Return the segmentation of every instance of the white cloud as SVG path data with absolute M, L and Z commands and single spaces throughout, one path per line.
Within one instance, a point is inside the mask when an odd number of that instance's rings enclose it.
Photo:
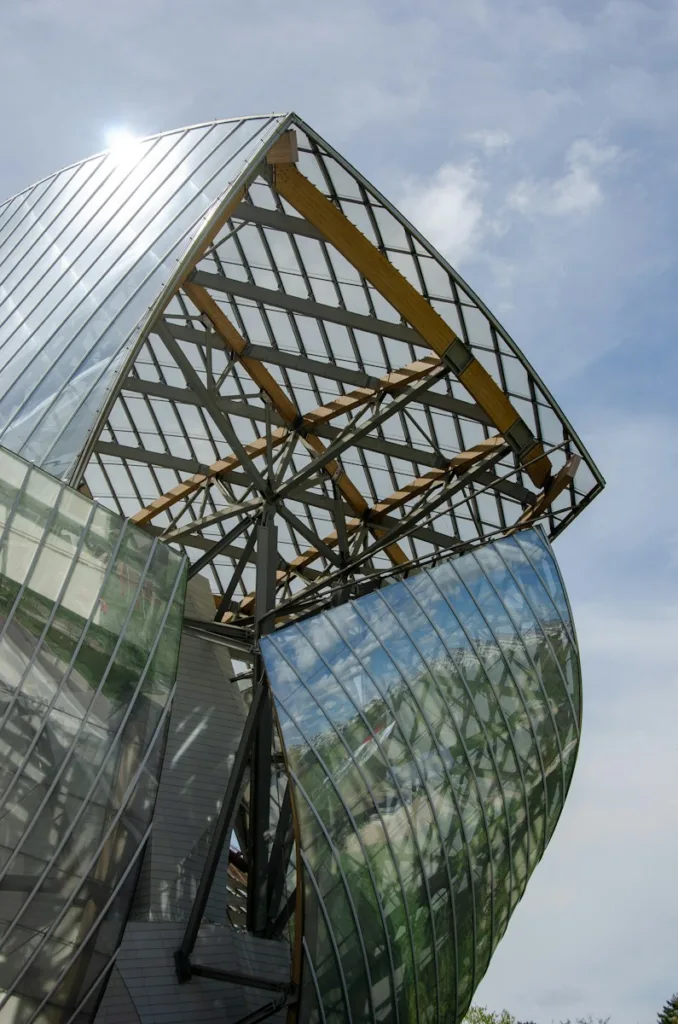
M 582 138 L 571 144 L 566 154 L 566 172 L 554 180 L 537 180 L 526 178 L 516 184 L 511 190 L 508 197 L 508 207 L 524 214 L 562 215 L 587 212 L 602 203 L 603 195 L 600 178 L 601 169 L 619 159 L 621 153 L 617 146 L 599 144 L 592 139 Z
M 489 153 L 504 150 L 510 147 L 513 141 L 511 135 L 506 131 L 502 129 L 482 129 L 470 133 L 468 137 L 471 142 L 476 144 Z
M 419 229 L 428 240 L 454 263 L 464 258 L 479 240 L 483 213 L 482 193 L 485 185 L 476 165 L 472 163 L 462 164 L 447 163 L 442 166 L 429 178 L 410 179 L 406 184 L 399 199 L 400 208 Z

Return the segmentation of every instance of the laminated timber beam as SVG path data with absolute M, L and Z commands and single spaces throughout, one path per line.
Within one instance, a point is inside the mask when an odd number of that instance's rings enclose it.
M 268 396 L 273 406 L 292 429 L 297 429 L 303 424 L 304 419 L 264 365 L 247 355 L 247 343 L 216 302 L 203 287 L 187 280 L 183 286 L 184 291 L 199 311 L 207 317 L 228 348 L 239 356 L 241 364 L 253 380 Z M 334 458 L 323 462 L 324 472 L 334 481 L 354 512 L 363 515 L 367 508 L 367 501 Z M 323 442 L 309 430 L 301 437 L 317 456 L 322 456 L 326 450 Z M 393 564 L 403 564 L 409 560 L 400 545 L 394 544 L 385 549 Z
M 571 456 L 554 477 L 551 484 L 523 514 L 509 533 L 522 529 L 531 525 L 550 508 L 559 495 L 573 482 L 578 468 L 581 462 L 581 456 L 576 454 Z
M 217 334 L 223 342 L 226 348 L 238 355 L 241 364 L 248 374 L 261 390 L 268 395 L 273 405 L 287 423 L 297 425 L 301 418 L 296 406 L 287 396 L 275 379 L 262 363 L 246 355 L 248 346 L 246 341 L 204 287 L 188 280 L 183 283 L 183 290 L 198 310 L 208 318 Z
M 443 484 L 453 476 L 461 477 L 466 471 L 491 454 L 498 452 L 507 445 L 502 435 L 496 435 L 478 443 L 469 450 L 453 457 L 445 467 L 431 470 L 421 477 L 416 478 L 367 510 L 366 514 L 360 519 L 348 519 L 345 524 L 346 533 L 349 537 L 366 524 L 378 523 L 392 512 L 412 500 L 419 497 L 435 486 Z M 322 551 L 318 548 L 312 547 L 291 560 L 286 570 L 279 570 L 276 574 L 276 587 L 280 587 L 302 572 L 313 562 L 322 556 Z M 241 612 L 246 615 L 251 615 L 254 608 L 255 594 L 250 594 L 241 602 Z M 339 542 L 339 533 L 335 530 L 323 539 L 323 545 L 334 548 Z M 227 613 L 222 621 L 231 621 L 233 613 Z
M 301 431 L 325 425 L 332 420 L 355 410 L 385 393 L 401 390 L 414 381 L 424 377 L 439 367 L 440 363 L 435 357 L 427 357 L 409 364 L 401 369 L 393 371 L 378 379 L 375 387 L 360 387 L 346 395 L 340 396 L 308 413 L 303 417 L 300 427 Z M 228 474 L 240 466 L 240 459 L 233 454 L 208 466 L 204 472 L 195 473 L 156 499 L 131 517 L 131 521 L 139 525 L 144 525 L 212 480 Z M 265 456 L 267 449 L 267 437 L 261 437 L 243 446 L 251 459 Z M 275 448 L 284 443 L 290 436 L 290 431 L 283 427 L 271 430 L 270 441 L 271 447 Z
M 477 482 L 489 466 L 496 464 L 510 449 L 507 443 L 487 453 L 475 466 L 469 466 L 462 475 L 450 474 L 433 495 L 417 505 L 394 522 L 385 540 L 375 540 L 353 556 L 349 569 L 354 575 L 367 562 L 384 549 L 384 543 L 413 535 L 418 523 L 431 516 L 440 505 L 471 484 Z M 277 615 L 282 623 L 289 621 L 289 609 L 294 608 L 296 614 L 308 614 L 326 605 L 326 600 L 317 598 L 319 590 L 329 588 L 338 593 L 347 591 L 346 569 L 338 571 L 324 571 L 318 574 L 316 581 L 308 584 L 305 589 L 278 602 Z M 355 583 L 357 595 L 372 590 L 375 582 L 365 579 Z M 446 548 L 454 547 L 458 553 L 473 545 L 472 541 L 463 541 L 457 537 L 456 544 L 447 543 Z
M 248 350 L 251 356 L 265 363 L 277 365 L 319 377 L 338 381 L 349 386 L 373 386 L 376 378 L 364 371 L 313 358 L 282 349 L 277 350 L 267 346 L 251 343 Z M 417 400 L 422 404 L 447 413 L 453 413 L 491 427 L 492 423 L 489 418 L 477 404 L 461 400 L 449 394 L 428 393 Z M 214 339 L 212 335 L 203 330 L 198 330 L 167 319 L 166 324 L 173 336 L 180 340 L 207 347 L 223 348 L 222 344 Z
M 279 195 L 316 228 L 391 305 L 445 363 L 451 367 L 468 392 L 488 415 L 516 453 L 533 483 L 540 488 L 547 486 L 551 477 L 551 464 L 543 449 L 506 395 L 472 353 L 470 349 L 430 304 L 349 219 L 302 174 L 293 163 L 283 163 L 276 157 L 270 157 L 273 186 Z
M 433 467 L 441 464 L 441 460 L 432 449 L 418 448 L 400 441 L 390 441 L 373 430 L 369 430 L 351 439 L 350 446 L 405 461 Z M 123 392 L 161 399 L 173 403 L 203 407 L 198 395 L 188 387 L 182 388 L 161 382 L 129 377 L 124 383 Z M 230 398 L 220 394 L 216 399 L 216 405 L 220 412 L 257 423 L 267 424 L 270 416 L 270 423 L 276 427 L 285 426 L 280 416 L 273 410 Z M 325 422 L 314 426 L 313 433 L 332 443 L 340 435 L 346 432 Z M 420 404 L 429 397 L 445 398 L 443 395 L 431 395 L 429 391 L 420 391 L 417 395 L 404 395 L 404 403 Z M 383 419 L 391 418 L 399 409 L 383 405 Z M 529 501 L 534 497 L 534 491 L 525 489 Z M 198 467 L 194 458 L 192 472 L 197 471 Z M 184 464 L 189 464 L 191 460 L 183 459 Z

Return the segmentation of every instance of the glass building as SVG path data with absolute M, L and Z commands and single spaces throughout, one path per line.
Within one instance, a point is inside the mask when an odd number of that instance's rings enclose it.
M 581 724 L 581 679 L 574 625 L 551 543 L 601 490 L 604 480 L 568 420 L 520 349 L 461 277 L 377 189 L 295 114 L 218 121 L 127 143 L 46 178 L 0 205 L 0 1024 L 172 1024 L 185 1020 L 316 1024 L 461 1020 L 556 825 L 572 778 Z

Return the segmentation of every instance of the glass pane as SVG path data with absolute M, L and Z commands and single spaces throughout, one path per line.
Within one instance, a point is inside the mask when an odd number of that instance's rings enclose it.
M 579 736 L 575 697 L 579 691 L 579 661 L 559 572 L 543 535 L 529 531 L 419 573 L 372 594 L 279 630 L 263 640 L 262 649 L 301 806 L 300 825 L 307 906 L 313 907 L 307 953 L 323 1002 L 348 998 L 356 1020 L 394 1020 L 396 1005 L 401 1020 L 461 1019 L 552 832 L 567 792 Z M 317 990 L 311 985 L 300 1019 L 316 1020 Z M 342 973 L 357 980 L 343 996 Z M 367 966 L 362 962 L 362 944 L 374 954 Z
M 3 444 L 41 464 L 49 464 L 51 471 L 65 476 L 79 450 L 128 345 L 134 341 L 136 329 L 174 270 L 178 259 L 209 209 L 224 194 L 278 123 L 277 117 L 214 124 L 139 142 L 132 153 L 99 157 L 62 172 L 26 193 L 14 216 L 7 211 L 6 249 L 1 247 L 3 222 L 0 215 L 0 410 Z
M 0 928 L 5 950 L 16 947 L 17 956 L 1 958 L 0 987 L 21 1020 L 45 1000 L 45 1014 L 74 1009 L 116 946 L 130 906 L 136 865 L 153 810 L 158 777 L 163 718 L 171 691 L 178 653 L 185 580 L 185 561 L 168 547 L 6 451 L 0 449 L 0 478 L 6 482 L 0 564 L 0 870 L 4 876 Z M 15 512 L 6 514 L 9 500 Z

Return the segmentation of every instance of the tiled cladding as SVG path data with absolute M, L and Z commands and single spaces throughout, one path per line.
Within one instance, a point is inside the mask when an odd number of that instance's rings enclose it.
M 123 356 L 136 337 L 144 317 L 178 267 L 177 263 L 215 202 L 229 190 L 281 118 L 263 117 L 217 122 L 160 135 L 87 160 L 59 172 L 13 198 L 0 211 L 0 444 L 47 468 L 53 475 L 66 476 L 86 437 Z
M 558 820 L 574 767 L 580 724 L 580 667 L 568 603 L 552 552 L 541 532 L 532 531 L 513 536 L 277 632 L 264 641 L 264 655 L 288 753 L 298 803 L 305 879 L 305 971 L 302 1022 L 460 1021 Z
M 165 718 L 175 677 L 186 575 L 184 559 L 143 532 L 9 452 L 0 453 L 0 1024 L 64 1024 L 91 1020 L 100 980 L 104 979 L 122 933 L 154 805 Z

